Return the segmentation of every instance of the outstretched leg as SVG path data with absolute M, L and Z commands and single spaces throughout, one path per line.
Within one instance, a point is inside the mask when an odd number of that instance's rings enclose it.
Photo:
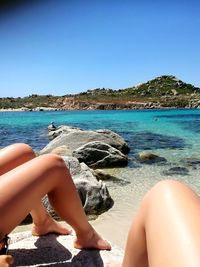
M 56 212 L 68 223 L 73 227 L 77 235 L 77 239 L 75 242 L 75 247 L 82 248 L 110 249 L 110 244 L 97 234 L 93 228 L 89 223 L 85 214 L 79 197 L 74 184 L 64 162 L 61 157 L 53 154 L 48 154 L 33 159 L 2 175 L 0 181 L 0 233 L 4 235 L 12 231 L 14 227 L 20 223 L 23 219 L 33 208 L 33 203 L 37 203 L 46 194 L 48 194 L 49 199 Z
M 200 266 L 200 212 L 200 198 L 188 187 L 180 182 L 172 181 L 162 181 L 150 190 L 143 200 L 139 211 L 132 225 L 129 233 L 123 261 L 122 265 L 118 265 L 110 263 L 108 266 L 139 267 L 148 267 L 152 266 L 157 267 L 178 267 L 176 266 L 186 267 L 191 266 L 196 267 Z
M 36 155 L 30 146 L 26 144 L 20 143 L 16 143 L 18 144 L 13 144 L 4 148 L 0 150 L 0 175 L 2 175 L 7 172 L 21 165 L 30 160 L 34 159 Z M 46 211 L 41 202 L 39 199 L 38 203 L 34 203 L 34 206 L 30 213 L 32 217 L 33 221 L 32 234 L 35 235 L 44 235 L 48 233 L 53 232 L 60 234 L 67 234 L 71 232 L 70 230 L 69 230 L 65 227 L 54 220 Z

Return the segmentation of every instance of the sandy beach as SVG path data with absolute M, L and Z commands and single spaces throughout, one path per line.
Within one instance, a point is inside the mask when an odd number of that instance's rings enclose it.
M 139 207 L 141 200 L 146 192 L 154 185 L 159 181 L 164 179 L 160 173 L 162 166 L 158 167 L 146 165 L 142 168 L 135 169 L 127 168 L 121 169 L 116 172 L 118 172 L 117 176 L 124 181 L 126 177 L 126 182 L 130 182 L 128 184 L 121 186 L 119 184 L 111 182 L 107 182 L 108 187 L 111 195 L 115 201 L 114 205 L 111 209 L 106 212 L 102 214 L 95 220 L 90 221 L 97 231 L 98 231 L 107 239 L 113 244 L 123 248 L 125 247 L 126 240 L 129 228 L 133 218 L 137 211 Z M 194 171 L 188 176 L 177 176 L 172 178 L 176 180 L 182 181 L 190 185 L 196 192 L 200 193 L 200 183 L 197 179 L 198 171 Z M 13 231 L 15 232 L 31 230 L 31 225 L 22 225 L 24 226 L 19 226 Z M 165 179 L 172 179 L 170 176 L 166 176 Z

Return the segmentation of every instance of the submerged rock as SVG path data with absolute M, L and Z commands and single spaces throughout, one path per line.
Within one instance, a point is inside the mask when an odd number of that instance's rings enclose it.
M 163 163 L 167 161 L 164 157 L 161 157 L 155 154 L 154 154 L 150 152 L 144 151 L 139 153 L 138 152 L 137 159 L 142 163 L 150 164 L 155 163 Z
M 176 123 L 177 124 L 181 126 L 184 130 L 190 131 L 194 133 L 199 133 L 200 131 L 200 123 L 199 114 L 194 114 L 193 118 L 192 118 L 193 120 L 187 120 L 181 121 L 177 120 Z M 200 102 L 198 104 L 200 109 Z M 194 116 L 196 117 L 194 121 L 194 117 Z M 182 118 L 183 120 L 183 117 Z
M 200 158 L 192 157 L 190 158 L 186 158 L 181 160 L 180 162 L 186 166 L 189 167 L 193 167 L 195 169 L 198 167 L 200 167 Z
M 162 174 L 167 176 L 178 175 L 184 175 L 184 176 L 189 174 L 189 170 L 187 168 L 183 167 L 176 166 L 178 167 L 173 167 L 167 170 L 164 170 L 162 173 Z
M 189 145 L 185 143 L 184 139 L 180 138 L 180 137 L 164 135 L 163 134 L 159 134 L 147 131 L 142 131 L 140 132 L 136 132 L 131 134 L 130 138 L 132 138 L 132 145 L 133 149 L 142 150 L 146 150 L 165 149 L 182 149 L 189 146 Z

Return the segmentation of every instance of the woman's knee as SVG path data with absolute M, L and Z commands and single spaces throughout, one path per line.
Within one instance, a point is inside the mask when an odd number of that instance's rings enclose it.
M 175 194 L 175 195 L 179 192 L 184 192 L 185 190 L 188 191 L 192 191 L 192 190 L 189 186 L 182 182 L 175 180 L 164 180 L 159 182 L 153 187 L 152 191 L 154 191 L 154 193 L 167 194 L 165 193 Z
M 15 153 L 19 155 L 17 156 L 24 155 L 29 156 L 31 158 L 35 156 L 35 154 L 33 150 L 28 144 L 22 143 L 17 143 L 13 144 L 5 148 L 5 151 L 7 151 L 11 153 L 15 154 Z
M 44 167 L 46 166 L 50 171 L 50 168 L 52 172 L 59 172 L 59 173 L 63 172 L 69 174 L 69 171 L 62 157 L 58 155 L 53 153 L 48 153 L 50 154 L 45 154 L 38 157 L 38 159 L 42 161 L 41 163 Z
M 157 192 L 165 193 L 163 192 L 167 191 L 174 191 L 178 190 L 183 187 L 186 187 L 186 185 L 185 185 L 181 182 L 174 180 L 164 180 L 160 181 L 156 184 L 155 185 L 152 189 L 152 191 Z
M 144 198 L 144 202 L 153 203 L 153 206 L 155 202 L 163 203 L 161 202 L 166 201 L 168 201 L 170 195 L 170 199 L 174 198 L 175 199 L 178 194 L 178 193 L 182 193 L 186 190 L 187 191 L 191 191 L 191 190 L 188 186 L 181 182 L 173 180 L 162 180 L 153 186 L 151 190 L 146 194 Z

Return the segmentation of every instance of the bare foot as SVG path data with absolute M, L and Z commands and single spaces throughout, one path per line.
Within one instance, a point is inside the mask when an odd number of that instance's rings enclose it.
M 91 228 L 86 234 L 78 235 L 74 242 L 74 247 L 80 249 L 92 249 L 107 250 L 111 250 L 111 246 L 109 242 L 101 237 L 91 226 Z
M 68 229 L 64 226 L 56 221 L 50 216 L 47 216 L 43 223 L 37 224 L 33 223 L 32 230 L 32 235 L 36 236 L 40 236 L 45 235 L 50 233 L 54 233 L 63 235 L 67 235 L 71 233 L 73 231 L 69 229 Z
M 10 255 L 1 255 L 0 258 L 0 266 L 3 267 L 7 267 L 11 266 L 11 265 L 13 262 L 13 257 Z

